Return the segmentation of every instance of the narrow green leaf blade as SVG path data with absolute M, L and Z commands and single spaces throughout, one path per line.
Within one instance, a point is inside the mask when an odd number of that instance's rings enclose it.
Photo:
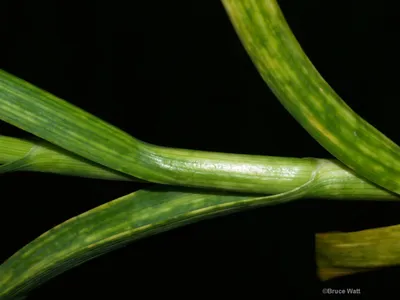
M 211 194 L 203 191 L 177 190 L 171 190 L 164 187 L 157 189 L 141 190 L 112 201 L 66 221 L 48 231 L 21 249 L 0 266 L 0 298 L 4 300 L 23 295 L 53 277 L 98 256 L 123 246 L 137 239 L 209 218 L 228 214 L 247 209 L 287 202 L 304 197 L 307 191 L 314 183 L 313 179 L 303 185 L 288 192 L 276 195 L 263 197 L 251 197 L 247 195 L 229 194 L 225 193 L 217 194 Z

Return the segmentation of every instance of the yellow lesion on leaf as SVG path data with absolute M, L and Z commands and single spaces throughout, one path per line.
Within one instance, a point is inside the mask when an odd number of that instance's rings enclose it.
M 308 119 L 309 124 L 315 129 L 323 136 L 324 136 L 328 139 L 335 145 L 339 145 L 340 143 L 338 139 L 328 130 L 319 122 L 313 116 L 309 115 L 308 115 L 307 119 Z

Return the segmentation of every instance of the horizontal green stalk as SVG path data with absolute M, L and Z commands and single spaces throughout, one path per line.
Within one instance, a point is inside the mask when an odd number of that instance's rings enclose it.
M 367 271 L 373 269 L 397 265 L 400 265 L 400 225 L 394 225 L 385 227 L 371 229 L 353 232 L 336 232 L 320 233 L 316 235 L 316 242 L 317 264 L 319 276 L 322 280 L 328 280 L 340 276 Z
M 372 126 L 352 110 L 327 83 L 315 68 L 302 49 L 289 27 L 276 0 L 221 0 L 227 13 L 242 43 L 262 77 L 274 93 L 278 99 L 289 112 L 308 132 L 317 141 L 334 156 L 357 173 L 375 183 L 396 193 L 400 193 L 400 147 Z
M 378 200 L 400 200 L 400 197 L 374 185 L 364 179 L 357 176 L 345 166 L 335 160 L 307 158 L 264 157 L 264 164 L 259 167 L 266 170 L 265 177 L 271 176 L 270 183 L 266 182 L 264 190 L 272 194 L 277 192 L 281 193 L 289 191 L 305 183 L 317 172 L 316 181 L 313 189 L 307 192 L 307 197 L 310 198 Z M 33 141 L 20 139 L 4 136 L 0 136 L 0 164 L 6 164 L 0 167 L 0 175 L 5 165 L 7 172 L 16 171 L 27 171 L 46 172 L 66 175 L 113 180 L 130 180 L 137 181 L 138 179 L 124 175 L 91 162 L 55 146 L 38 139 Z

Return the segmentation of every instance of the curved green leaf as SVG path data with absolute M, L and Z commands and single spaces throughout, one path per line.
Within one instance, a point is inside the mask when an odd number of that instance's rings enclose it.
M 138 239 L 208 218 L 219 216 L 247 209 L 268 205 L 283 203 L 304 197 L 314 184 L 317 172 L 313 177 L 306 183 L 288 192 L 271 196 L 259 197 L 230 194 L 211 194 L 203 191 L 171 190 L 164 188 L 149 190 L 142 190 L 117 199 L 68 220 L 45 233 L 21 249 L 0 266 L 0 299 L 12 299 L 17 296 L 25 295 L 29 291 L 55 276 L 100 255 L 116 249 Z
M 352 169 L 359 175 L 393 192 L 400 193 L 400 147 L 372 126 L 352 110 L 335 92 L 322 77 L 305 54 L 289 27 L 278 5 L 276 0 L 221 0 L 242 43 L 262 77 L 274 93 L 278 99 L 289 112 L 310 134 L 317 141 L 327 150 L 339 160 Z

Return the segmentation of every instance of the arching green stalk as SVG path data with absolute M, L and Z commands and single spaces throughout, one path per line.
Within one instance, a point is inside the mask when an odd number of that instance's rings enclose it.
M 375 183 L 396 193 L 400 193 L 400 147 L 393 142 L 358 115 L 342 100 L 321 76 L 307 57 L 289 27 L 276 0 L 221 0 L 242 43 L 262 77 L 282 104 L 290 113 L 311 135 L 318 142 L 335 157 L 354 170 L 357 174 L 366 178 Z

